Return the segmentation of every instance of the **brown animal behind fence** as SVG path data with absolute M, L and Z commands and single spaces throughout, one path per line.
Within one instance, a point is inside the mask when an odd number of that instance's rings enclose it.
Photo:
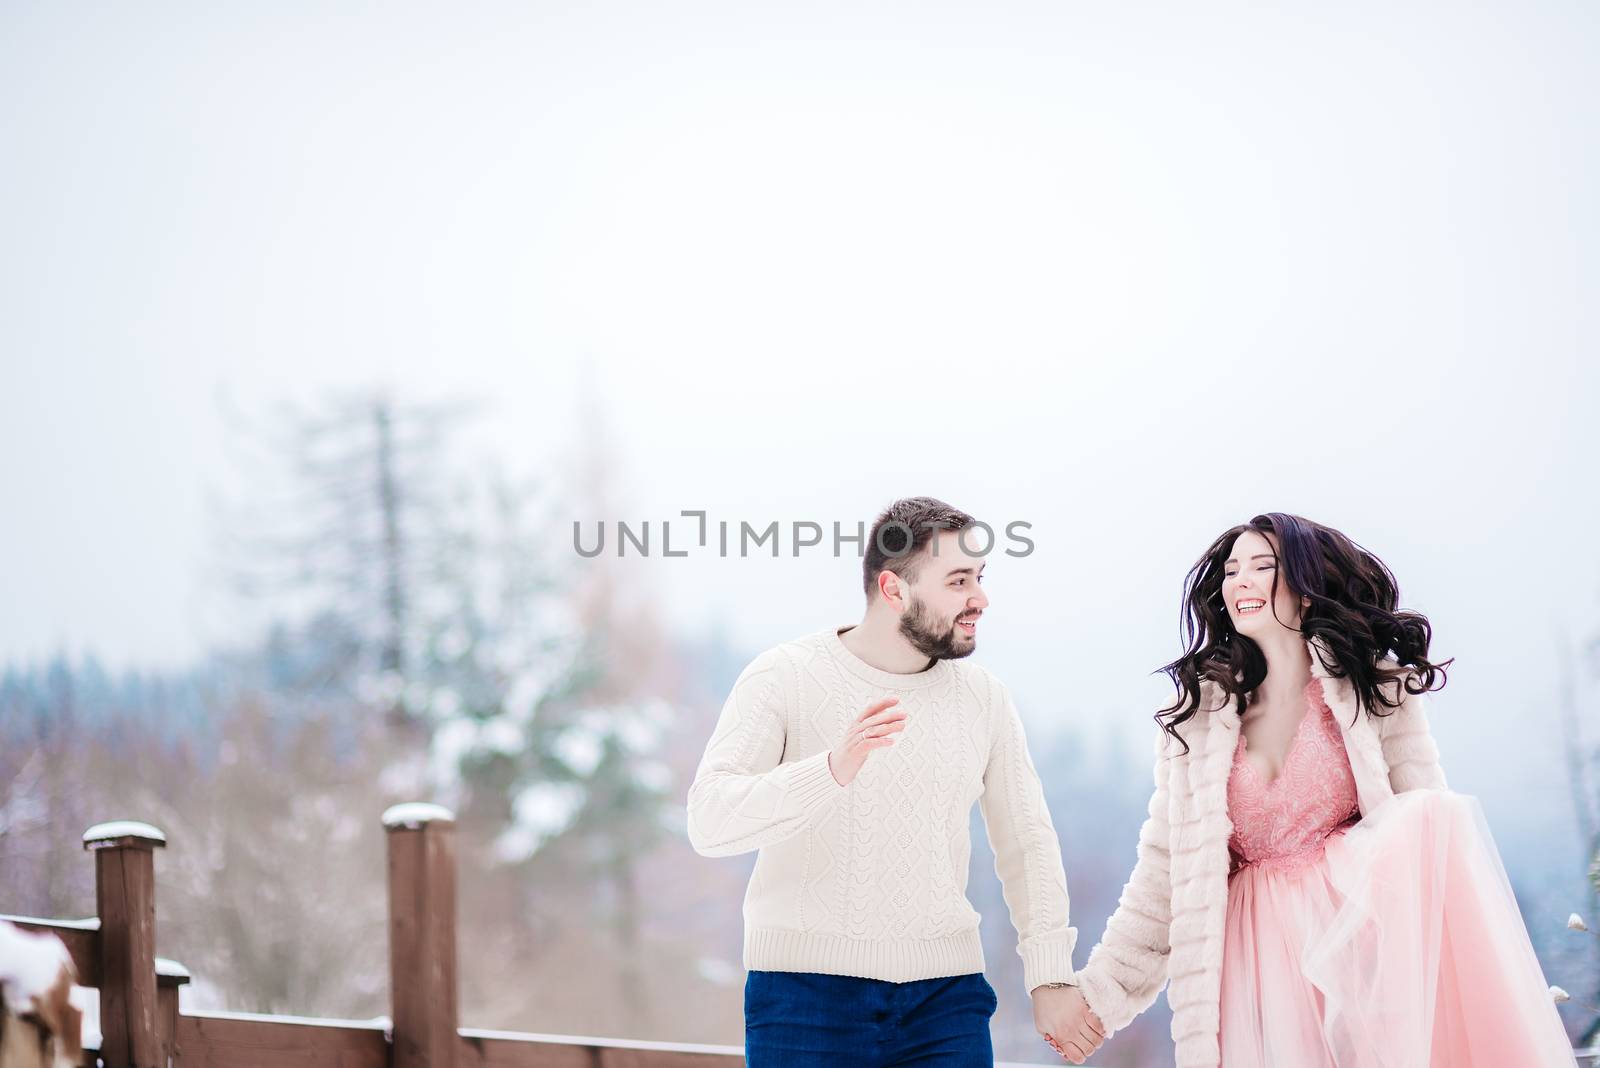
M 78 977 L 63 941 L 53 934 L 24 931 L 0 921 L 0 1068 L 73 1068 L 82 1061 L 82 1011 L 72 1002 L 72 989 Z

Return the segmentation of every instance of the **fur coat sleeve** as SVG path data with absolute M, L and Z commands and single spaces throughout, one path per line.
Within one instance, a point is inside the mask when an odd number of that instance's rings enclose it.
M 1171 899 L 1168 771 L 1172 758 L 1167 733 L 1158 730 L 1153 791 L 1148 804 L 1148 814 L 1138 835 L 1136 864 L 1103 935 L 1077 977 L 1085 1001 L 1107 1027 L 1107 1036 L 1125 1026 L 1153 1002 L 1167 983 L 1170 948 Z
M 1448 789 L 1440 761 L 1440 755 L 1430 730 L 1426 709 L 1427 699 L 1425 695 L 1404 693 L 1401 706 L 1388 716 L 1379 718 L 1382 751 L 1392 788 L 1396 794 L 1420 788 L 1433 789 Z

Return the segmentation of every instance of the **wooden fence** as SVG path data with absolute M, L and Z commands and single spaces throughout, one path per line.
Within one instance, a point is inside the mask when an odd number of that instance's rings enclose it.
M 120 822 L 97 825 L 84 834 L 83 845 L 95 854 L 97 917 L 85 920 L 56 920 L 0 915 L 24 929 L 55 933 L 67 944 L 81 985 L 99 990 L 101 1047 L 85 1050 L 85 1068 L 395 1068 L 742 1068 L 742 1047 L 653 1042 L 460 1028 L 458 1014 L 454 817 L 438 805 L 413 803 L 394 806 L 382 816 L 386 833 L 392 1018 L 362 1021 L 219 1012 L 179 1012 L 178 991 L 190 978 L 181 964 L 156 957 L 155 849 L 166 846 L 163 832 L 145 823 Z M 1580 1050 L 1578 1059 L 1585 1065 L 1600 1061 L 1600 1051 Z
M 353 1021 L 217 1012 L 179 1012 L 178 992 L 190 977 L 180 964 L 157 958 L 154 850 L 166 846 L 164 833 L 146 823 L 122 822 L 97 825 L 84 834 L 83 843 L 95 856 L 97 918 L 62 920 L 0 915 L 23 929 L 58 934 L 70 951 L 81 985 L 99 990 L 101 1046 L 85 1050 L 85 1065 L 112 1068 L 642 1068 L 736 1068 L 744 1064 L 741 1047 L 649 1042 L 460 1028 L 458 1020 L 454 817 L 436 804 L 404 804 L 385 812 L 392 1011 L 389 1020 Z

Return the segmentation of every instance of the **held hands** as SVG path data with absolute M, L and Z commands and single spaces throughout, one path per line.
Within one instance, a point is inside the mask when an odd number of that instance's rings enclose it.
M 836 781 L 843 785 L 849 785 L 857 775 L 872 749 L 894 744 L 893 734 L 904 729 L 907 713 L 902 709 L 890 709 L 898 703 L 898 698 L 891 697 L 872 703 L 857 719 L 838 746 L 830 751 L 829 766 Z
M 1035 1027 L 1056 1052 L 1072 1064 L 1082 1064 L 1104 1042 L 1104 1024 L 1090 1008 L 1077 987 L 1051 987 L 1041 986 L 1032 992 Z

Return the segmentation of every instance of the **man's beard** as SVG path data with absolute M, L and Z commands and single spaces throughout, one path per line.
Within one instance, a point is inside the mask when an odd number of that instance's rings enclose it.
M 960 658 L 970 655 L 975 649 L 975 642 L 962 646 L 957 644 L 957 630 L 954 618 L 944 622 L 942 628 L 925 603 L 913 595 L 910 599 L 910 608 L 900 616 L 899 631 L 919 652 L 936 660 Z

